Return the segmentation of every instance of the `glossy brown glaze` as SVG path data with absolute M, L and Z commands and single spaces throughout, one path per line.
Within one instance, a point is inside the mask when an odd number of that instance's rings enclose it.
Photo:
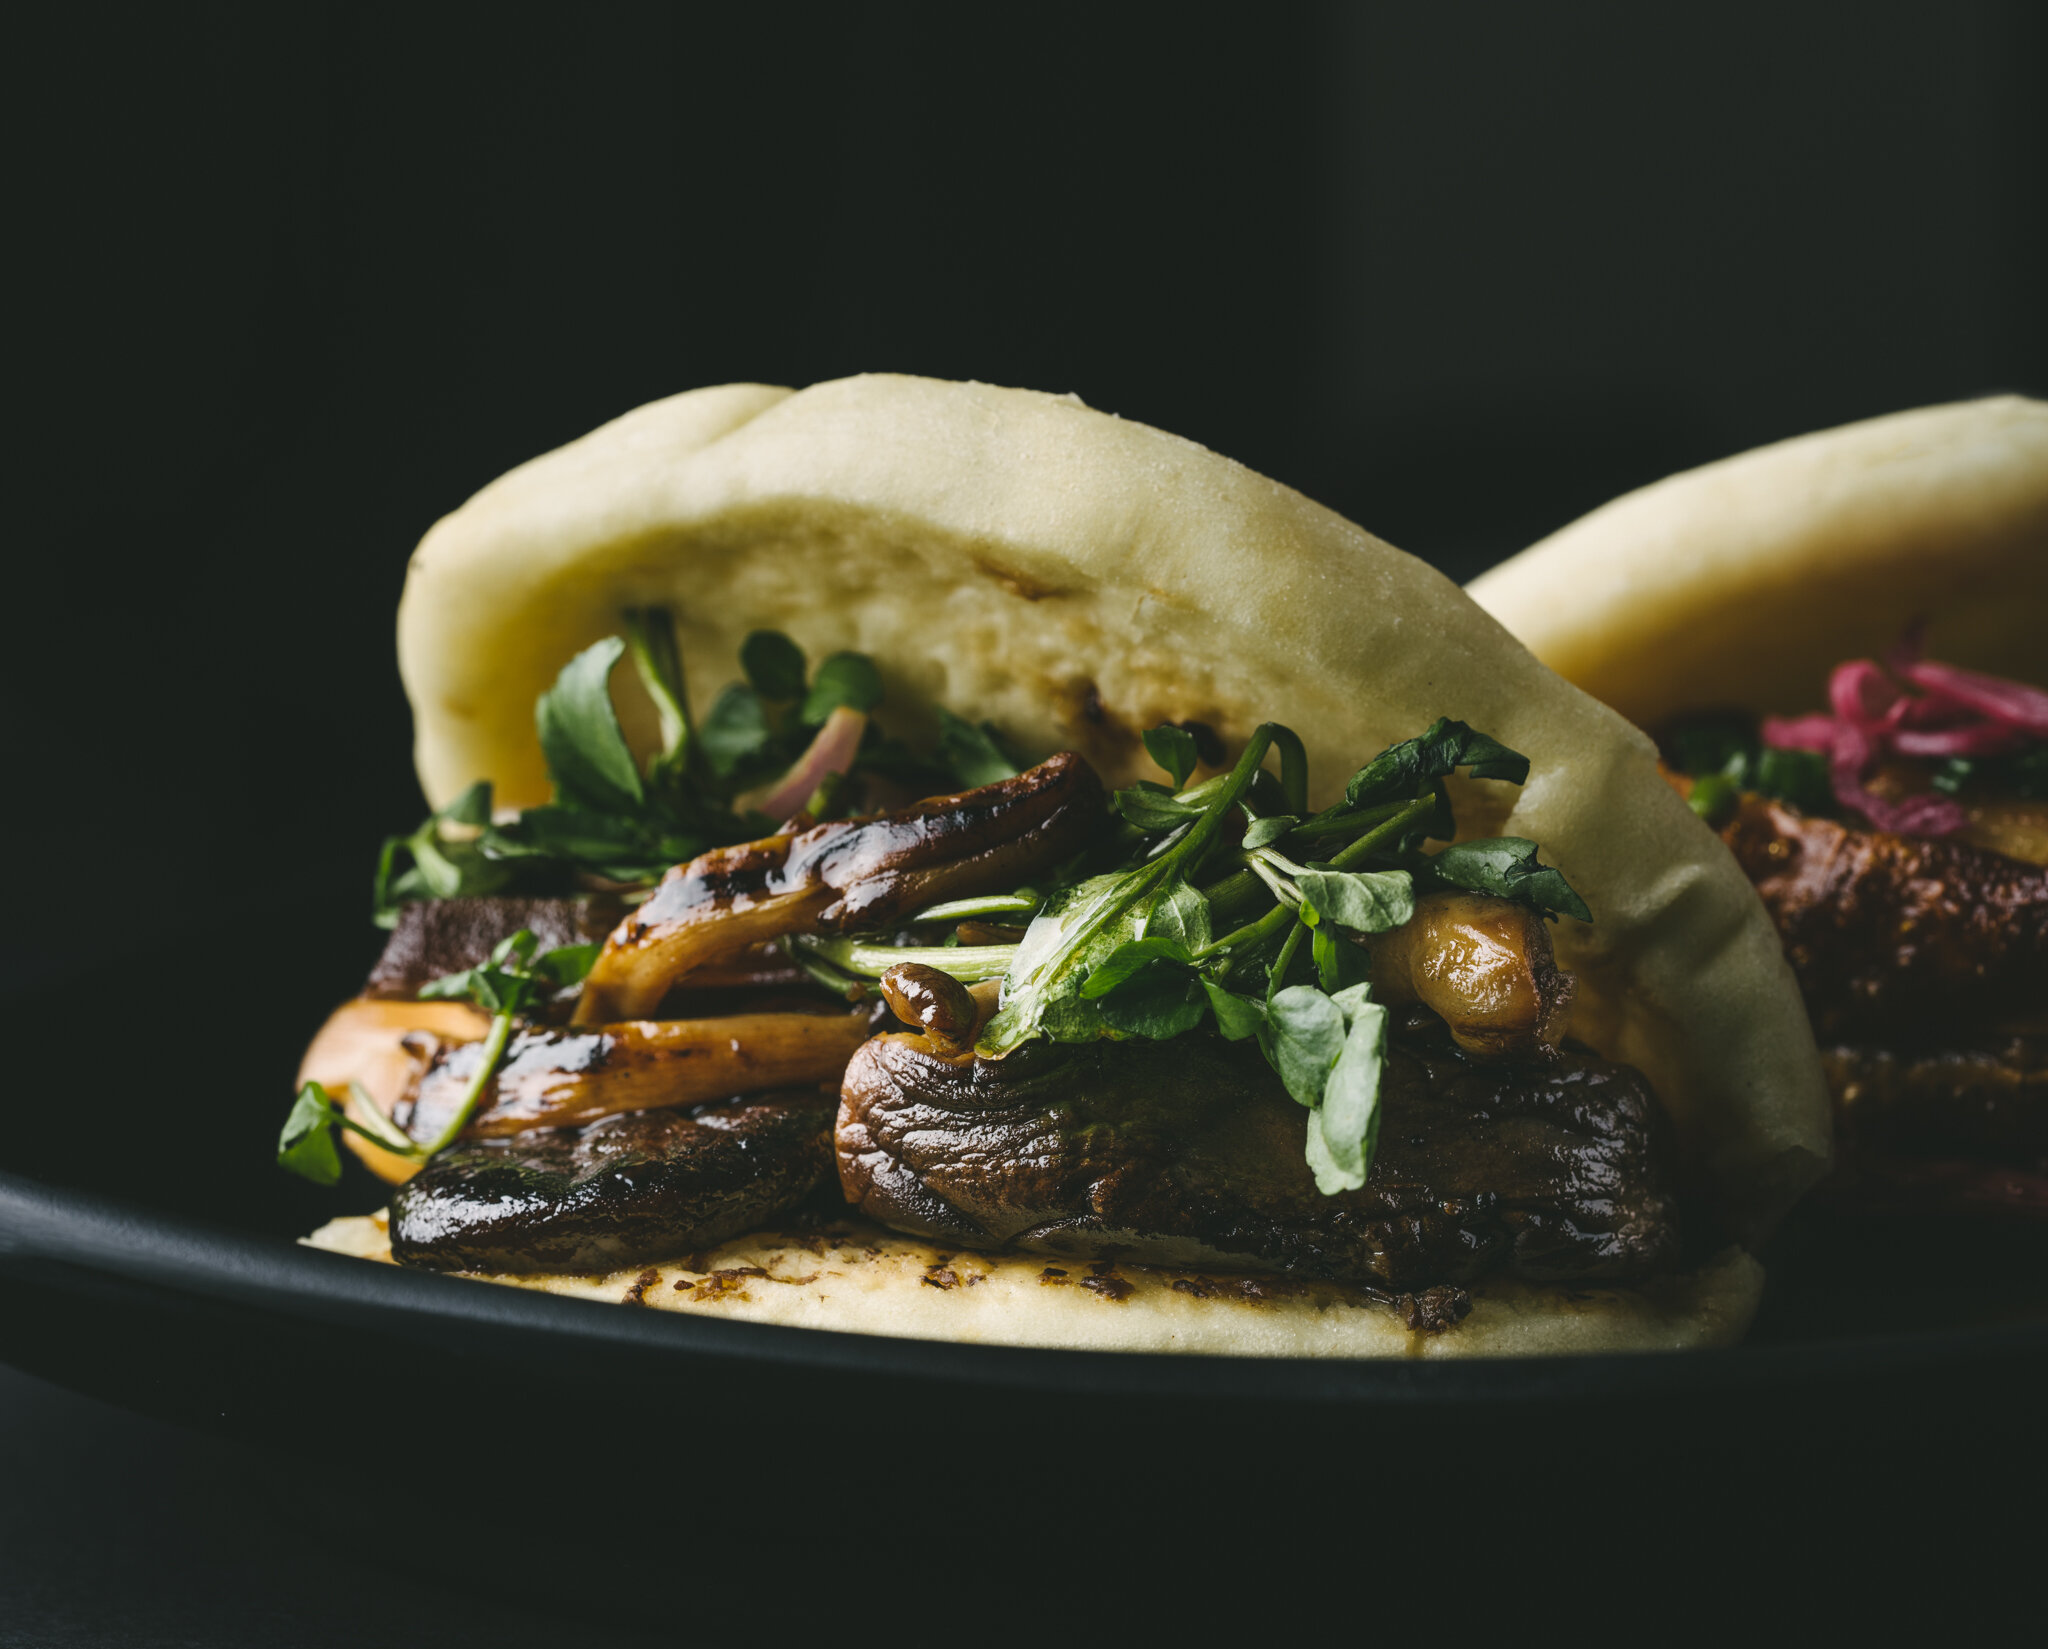
M 1372 977 L 1376 998 L 1390 1004 L 1418 1003 L 1442 1017 L 1458 1045 L 1478 1058 L 1497 1060 L 1548 1056 L 1566 1032 L 1575 980 L 1557 968 L 1547 924 L 1539 912 L 1510 900 L 1471 893 L 1436 893 L 1419 900 L 1409 923 L 1372 939 Z
M 1082 758 L 1064 752 L 1012 779 L 867 819 L 839 821 L 707 854 L 669 872 L 652 896 L 613 931 L 586 982 L 578 1022 L 597 1023 L 649 1015 L 669 988 L 691 971 L 786 932 L 827 933 L 884 929 L 932 903 L 1010 889 L 1079 851 L 1103 823 L 1105 803 L 1100 781 Z
M 1513 1069 L 1476 1065 L 1453 1051 L 1394 1046 L 1387 1061 L 1378 1159 L 1365 1189 L 1324 1198 L 1303 1161 L 1304 1116 L 1255 1049 L 1193 1034 L 1166 1043 L 1034 1044 L 1002 1061 L 945 1062 L 911 1036 L 883 1036 L 863 1046 L 847 1069 L 835 1139 L 842 1191 L 864 1214 L 901 1231 L 971 1247 L 1015 1246 L 1062 1256 L 1300 1273 L 1402 1291 L 1465 1281 L 1497 1268 L 1531 1280 L 1625 1281 L 1651 1273 L 1677 1256 L 1677 1210 L 1661 1169 L 1659 1130 L 1648 1086 L 1634 1070 L 1568 1051 L 1546 1065 Z
M 1918 1029 L 1984 1025 L 2012 1010 L 2048 1001 L 2048 871 L 1964 843 L 1855 829 L 1747 794 L 1722 833 L 1775 920 L 1819 1036 L 1894 1041 Z
M 682 1106 L 793 1084 L 835 1083 L 871 1027 L 868 1013 L 756 1014 L 692 1021 L 632 1021 L 600 1027 L 525 1029 L 512 1038 L 468 1137 L 502 1136 L 533 1128 L 576 1125 L 615 1113 Z M 481 1043 L 439 1047 L 397 1119 L 418 1139 L 433 1138 L 457 1112 L 484 1052 Z
M 391 935 L 363 990 L 366 997 L 409 1000 L 430 980 L 484 964 L 496 945 L 524 927 L 535 933 L 541 952 L 565 945 L 601 942 L 622 918 L 627 907 L 615 897 L 596 895 L 584 898 L 461 898 L 418 902 L 400 906 Z
M 813 1090 L 609 1118 L 584 1128 L 535 1131 L 511 1139 L 464 1142 L 441 1153 L 392 1197 L 390 1225 L 393 1257 L 403 1264 L 441 1270 L 597 1272 L 676 1256 L 744 1232 L 799 1202 L 830 1174 L 832 1099 Z
M 978 1004 L 965 985 L 934 968 L 913 963 L 894 966 L 881 976 L 880 989 L 893 1014 L 905 1024 L 916 1027 L 940 1054 L 959 1055 L 972 1045 L 979 1022 Z

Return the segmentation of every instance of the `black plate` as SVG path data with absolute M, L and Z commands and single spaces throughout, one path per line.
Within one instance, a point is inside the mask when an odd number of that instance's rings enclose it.
M 1809 1214 L 1779 1244 L 1759 1332 L 1742 1349 L 1702 1354 L 1439 1363 L 1229 1359 L 1041 1351 L 835 1335 L 579 1302 L 365 1264 L 295 1246 L 292 1237 L 380 1200 L 376 1183 L 356 1169 L 330 1193 L 282 1176 L 269 1160 L 298 1052 L 319 1018 L 357 984 L 378 943 L 354 898 L 239 912 L 210 933 L 176 935 L 174 963 L 144 954 L 13 992 L 10 1119 L 0 1149 L 0 1357 L 127 1405 L 270 1441 L 293 1437 L 313 1392 L 378 1394 L 402 1415 L 446 1411 L 513 1426 L 531 1422 L 537 1389 L 633 1393 L 665 1407 L 716 1402 L 730 1418 L 831 1394 L 835 1406 L 926 1404 L 1034 1416 L 1056 1435 L 1169 1436 L 1251 1411 L 1429 1412 L 1471 1434 L 1537 1437 L 1568 1417 L 1597 1418 L 1599 1432 L 1701 1447 L 1715 1436 L 1811 1435 L 1877 1423 L 1903 1401 L 1976 1424 L 2022 1413 L 2048 1363 L 2048 1251 L 2040 1233 L 1853 1226 Z

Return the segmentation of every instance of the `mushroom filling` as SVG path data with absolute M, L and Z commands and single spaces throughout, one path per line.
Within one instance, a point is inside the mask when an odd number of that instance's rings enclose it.
M 399 902 L 372 992 L 331 1021 L 284 1144 L 288 1165 L 324 1172 L 322 1127 L 340 1125 L 366 1162 L 393 1182 L 393 1250 L 400 1262 L 444 1269 L 579 1270 L 668 1258 L 778 1218 L 827 1187 L 886 1227 L 964 1245 L 1294 1273 L 1435 1301 L 1417 1321 L 1454 1322 L 1466 1282 L 1496 1270 L 1535 1282 L 1633 1282 L 1673 1263 L 1681 1245 L 1662 1122 L 1642 1076 L 1567 1041 L 1575 981 L 1557 965 L 1549 924 L 1593 915 L 1530 840 L 1458 841 L 1445 779 L 1521 784 L 1529 761 L 1463 724 L 1444 719 L 1361 766 L 1332 805 L 1312 812 L 1301 741 L 1270 723 L 1230 750 L 1169 725 L 1144 737 L 1165 778 L 1107 793 L 1088 762 L 1068 751 L 1016 772 L 989 731 L 947 718 L 956 767 L 985 780 L 899 806 L 838 818 L 873 740 L 868 704 L 831 709 L 785 773 L 707 777 L 685 722 L 647 768 L 633 809 L 610 823 L 558 772 L 558 802 L 503 824 L 478 800 L 456 822 L 476 834 L 407 837 L 419 867 L 454 867 L 442 897 Z M 521 876 L 552 851 L 597 891 L 464 895 L 463 877 Z M 663 869 L 623 861 L 686 842 L 687 829 L 724 836 Z M 585 698 L 573 718 L 544 700 L 541 727 L 603 727 L 609 708 Z M 603 685 L 585 655 L 552 693 Z M 882 766 L 917 771 L 898 750 Z

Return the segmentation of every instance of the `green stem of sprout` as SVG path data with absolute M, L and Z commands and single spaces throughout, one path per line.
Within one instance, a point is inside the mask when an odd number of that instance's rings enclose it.
M 417 1148 L 422 1157 L 431 1157 L 451 1144 L 470 1123 L 480 1106 L 501 1060 L 511 1034 L 514 1018 L 513 1008 L 507 1007 L 494 1016 L 491 1028 L 484 1042 L 481 1060 L 457 1112 L 434 1140 Z

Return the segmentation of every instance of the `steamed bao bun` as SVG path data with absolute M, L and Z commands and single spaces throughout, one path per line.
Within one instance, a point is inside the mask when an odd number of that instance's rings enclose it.
M 890 730 L 929 736 L 934 705 L 993 722 L 1030 754 L 1077 748 L 1115 785 L 1152 772 L 1138 734 L 1162 720 L 1198 719 L 1239 742 L 1262 720 L 1286 722 L 1308 746 L 1314 806 L 1329 802 L 1364 759 L 1447 714 L 1483 730 L 1531 758 L 1526 787 L 1472 781 L 1456 797 L 1465 833 L 1531 836 L 1588 901 L 1596 921 L 1555 927 L 1560 960 L 1581 976 L 1572 1034 L 1647 1073 L 1675 1124 L 1684 1181 L 1733 1232 L 1754 1239 L 1826 1168 L 1828 1105 L 1803 1010 L 1764 909 L 1722 845 L 1658 776 L 1650 742 L 1613 712 L 1552 674 L 1441 574 L 1303 497 L 1188 441 L 1036 392 L 877 374 L 791 391 L 747 384 L 699 390 L 646 406 L 500 478 L 430 530 L 413 557 L 399 616 L 400 668 L 415 711 L 417 770 L 437 807 L 478 778 L 494 781 L 501 802 L 530 806 L 549 794 L 531 707 L 573 653 L 618 630 L 624 608 L 660 603 L 674 612 L 696 712 L 739 672 L 738 645 L 755 628 L 783 629 L 814 658 L 848 647 L 873 655 L 886 679 Z M 614 680 L 629 736 L 653 744 L 654 715 L 627 671 Z

